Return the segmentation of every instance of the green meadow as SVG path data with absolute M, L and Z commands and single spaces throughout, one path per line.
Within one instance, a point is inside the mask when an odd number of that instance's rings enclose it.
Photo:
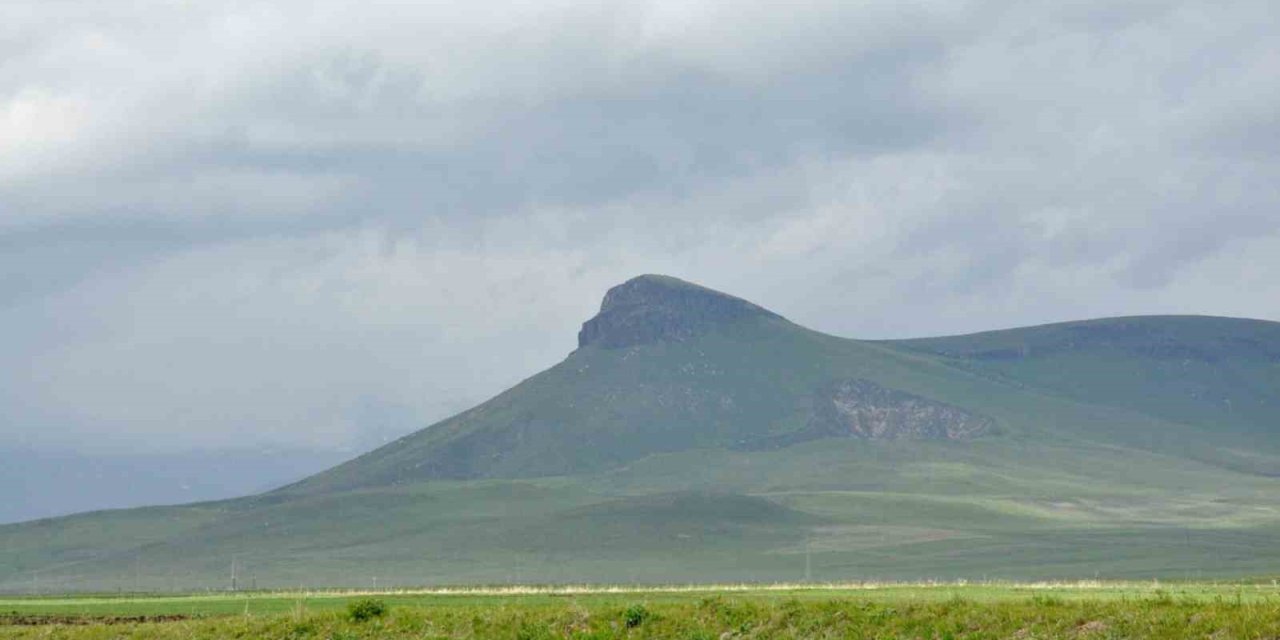
M 670 587 L 632 588 L 519 587 L 377 592 L 331 591 L 11 598 L 0 600 L 0 637 L 13 638 L 481 638 L 1267 638 L 1280 633 L 1280 589 L 1271 580 L 1248 583 L 1183 583 L 963 584 L 959 583 Z M 351 615 L 351 604 L 371 597 L 385 605 L 385 612 L 360 621 Z

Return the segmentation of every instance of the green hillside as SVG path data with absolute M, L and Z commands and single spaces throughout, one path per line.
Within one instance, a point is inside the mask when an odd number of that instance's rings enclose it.
M 1127 408 L 1176 421 L 1205 424 L 1271 436 L 1280 435 L 1280 323 L 1253 320 L 1194 316 L 1152 316 L 1093 320 L 953 337 L 899 341 L 891 344 L 947 357 L 948 363 L 1026 386 L 1052 390 L 1083 401 Z
M 579 335 L 579 348 L 558 364 L 475 408 L 320 474 L 268 494 L 217 503 L 92 514 L 0 527 L 0 590 L 226 588 L 234 565 L 238 586 L 369 585 L 499 582 L 796 580 L 865 578 L 1037 578 L 1250 575 L 1280 572 L 1280 369 L 1280 323 L 1214 318 L 1120 318 L 945 338 L 902 341 L 857 341 L 812 332 L 749 302 L 674 279 L 644 275 L 611 290 Z
M 1189 456 L 1212 460 L 1271 475 L 1280 475 L 1280 464 L 1256 450 L 1273 451 L 1280 438 L 1280 323 L 1253 320 L 1196 316 L 1152 316 L 1092 320 L 952 337 L 897 341 L 890 344 L 945 357 L 947 364 L 1012 385 L 1050 391 L 1077 401 L 1126 409 L 1173 422 L 1199 426 L 1225 441 L 1206 443 L 1192 438 L 1180 447 Z M 1229 446 L 1225 442 L 1249 444 L 1240 450 Z

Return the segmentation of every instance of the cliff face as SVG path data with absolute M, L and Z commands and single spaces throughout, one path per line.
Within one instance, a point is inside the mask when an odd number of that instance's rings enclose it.
M 883 387 L 867 380 L 854 379 L 839 381 L 820 390 L 814 397 L 814 408 L 809 427 L 813 435 L 841 436 L 865 439 L 907 439 L 914 440 L 933 439 L 960 440 L 982 435 L 992 427 L 993 422 L 990 418 L 944 403 L 901 391 Z
M 579 347 L 594 345 L 609 349 L 663 341 L 682 341 L 703 333 L 717 326 L 749 317 L 758 316 L 781 318 L 770 311 L 741 299 L 666 276 L 643 275 L 614 287 L 607 292 L 598 314 L 583 325 L 578 337 Z

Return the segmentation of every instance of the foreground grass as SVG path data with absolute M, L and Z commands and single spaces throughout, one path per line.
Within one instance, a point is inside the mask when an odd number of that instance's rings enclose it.
M 10 624 L 0 623 L 0 638 L 259 638 L 278 639 L 437 638 L 704 638 L 720 640 L 737 638 L 1280 638 L 1280 598 L 1274 587 L 1187 585 L 1166 588 L 1109 585 L 1090 588 L 962 587 L 891 587 L 868 589 L 795 589 L 716 591 L 549 592 L 520 594 L 458 593 L 385 594 L 379 597 L 391 605 L 388 615 L 363 622 L 351 621 L 345 610 L 356 594 L 275 594 L 250 597 L 105 598 L 0 600 L 0 620 L 10 610 Z M 101 621 L 108 616 L 175 615 L 196 617 L 164 622 Z M 55 624 L 34 624 L 43 616 L 60 616 Z

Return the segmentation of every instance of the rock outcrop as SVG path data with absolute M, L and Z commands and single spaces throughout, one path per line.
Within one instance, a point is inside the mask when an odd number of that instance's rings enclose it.
M 768 310 L 738 298 L 667 276 L 643 275 L 611 288 L 605 296 L 598 314 L 584 323 L 578 337 L 579 347 L 595 345 L 605 348 L 617 348 L 663 341 L 681 341 L 706 332 L 715 327 L 753 316 L 781 318 Z
M 971 438 L 987 432 L 993 425 L 992 419 L 955 406 L 908 393 L 883 387 L 867 380 L 853 379 L 837 381 L 815 393 L 813 411 L 807 431 L 812 435 L 842 436 L 866 439 L 897 439 L 920 440 L 931 439 L 958 440 Z

